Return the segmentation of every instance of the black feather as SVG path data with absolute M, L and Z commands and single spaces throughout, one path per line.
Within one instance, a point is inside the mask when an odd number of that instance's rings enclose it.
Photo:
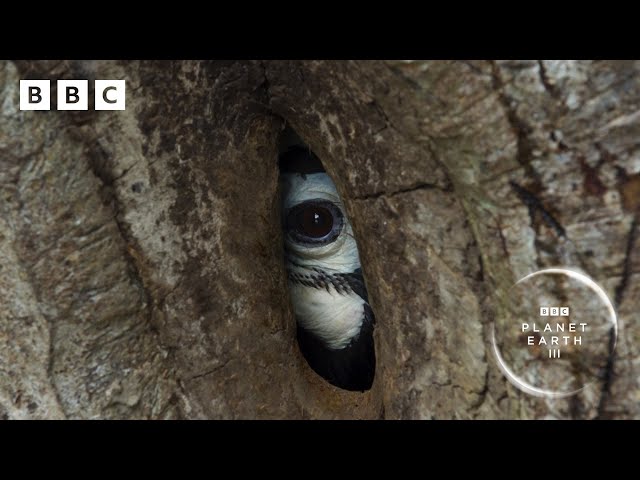
M 323 173 L 325 170 L 320 160 L 310 149 L 299 146 L 291 146 L 288 150 L 280 155 L 279 163 L 281 172 L 302 174 Z
M 357 268 L 354 272 L 350 273 L 346 273 L 336 274 L 336 276 L 343 278 L 346 282 L 351 290 L 359 296 L 366 302 L 368 302 L 368 295 L 363 276 L 361 268 Z
M 376 363 L 373 333 L 375 321 L 374 315 L 369 305 L 365 303 L 363 311 L 363 322 L 359 335 L 353 339 L 345 348 L 337 350 L 327 348 L 320 340 L 308 331 L 298 325 L 297 332 L 299 346 L 305 358 L 313 370 L 332 384 L 340 388 L 353 391 L 364 391 L 370 389 L 374 380 Z

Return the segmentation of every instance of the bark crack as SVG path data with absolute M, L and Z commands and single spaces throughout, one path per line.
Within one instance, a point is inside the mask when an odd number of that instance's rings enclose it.
M 638 223 L 638 213 L 633 218 L 627 240 L 625 256 L 623 263 L 623 271 L 621 280 L 615 290 L 615 303 L 618 308 L 624 299 L 624 295 L 628 285 L 629 279 L 632 273 L 632 264 L 631 259 L 635 242 L 637 237 Z
M 271 86 L 271 82 L 268 75 L 268 69 L 265 61 L 259 61 L 260 68 L 262 69 L 263 78 L 263 82 L 261 84 L 259 88 L 263 91 L 264 97 L 266 98 L 265 102 L 267 106 L 270 106 L 272 98 L 270 90 Z
M 215 373 L 220 370 L 224 368 L 229 364 L 230 360 L 228 360 L 215 367 L 202 373 L 189 377 L 188 380 L 189 381 L 205 377 Z
M 384 120 L 385 124 L 385 127 L 379 130 L 381 131 L 387 128 L 390 128 L 396 131 L 398 131 L 394 124 L 392 123 L 384 109 L 376 100 L 372 100 L 371 103 L 372 105 L 381 116 Z
M 615 370 L 615 362 L 616 358 L 615 351 L 616 337 L 615 330 L 611 328 L 609 337 L 608 354 L 607 362 L 604 369 L 603 380 L 596 418 L 601 419 L 606 418 L 606 409 L 611 394 L 610 390 L 613 382 Z M 634 214 L 627 240 L 622 277 L 615 290 L 615 295 L 614 299 L 616 307 L 619 308 L 622 303 L 632 271 L 632 265 L 631 258 L 633 251 L 633 247 L 637 238 L 638 222 L 638 213 Z
M 602 388 L 598 405 L 596 419 L 604 419 L 606 414 L 606 409 L 610 395 L 610 390 L 614 375 L 615 361 L 615 351 L 616 337 L 615 330 L 611 327 L 609 337 L 609 342 L 608 346 L 609 352 L 606 365 L 604 371 Z
M 406 187 L 400 188 L 396 190 L 390 192 L 382 191 L 356 196 L 350 197 L 354 200 L 364 200 L 377 199 L 381 197 L 393 197 L 400 194 L 408 193 L 420 190 L 437 189 L 443 190 L 441 186 L 434 184 L 425 182 L 421 182 L 414 185 Z
M 498 93 L 499 100 L 505 111 L 507 119 L 516 137 L 517 149 L 516 160 L 523 168 L 527 177 L 532 179 L 537 189 L 541 189 L 542 183 L 538 174 L 531 164 L 534 149 L 529 136 L 531 132 L 531 127 L 522 119 L 521 119 L 513 105 L 516 103 L 505 91 L 506 84 L 503 79 L 497 62 L 491 61 L 493 85 L 494 90 Z
M 550 79 L 543 61 L 538 59 L 538 71 L 540 80 L 543 86 L 550 96 L 556 99 L 561 98 L 561 93 L 556 86 Z
M 549 211 L 543 204 L 541 200 L 533 193 L 519 185 L 513 181 L 509 182 L 514 191 L 520 199 L 528 208 L 532 227 L 535 225 L 535 216 L 536 212 L 540 212 L 542 219 L 547 226 L 553 229 L 559 237 L 566 237 L 566 232 L 564 228 L 560 223 Z

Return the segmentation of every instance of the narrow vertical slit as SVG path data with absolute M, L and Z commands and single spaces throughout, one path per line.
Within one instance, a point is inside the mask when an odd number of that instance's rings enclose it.
M 321 161 L 292 129 L 285 129 L 280 140 L 280 180 L 284 255 L 288 278 L 288 287 L 297 325 L 297 337 L 300 350 L 312 369 L 331 384 L 342 389 L 354 391 L 365 391 L 370 389 L 374 380 L 376 363 L 373 336 L 375 317 L 369 304 L 355 237 L 334 183 L 323 167 Z

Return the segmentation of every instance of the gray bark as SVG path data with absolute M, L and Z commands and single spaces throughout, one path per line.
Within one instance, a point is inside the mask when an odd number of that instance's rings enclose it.
M 640 63 L 613 61 L 426 62 L 320 61 L 48 62 L 0 62 L 0 418 L 640 418 L 639 352 L 640 259 L 636 231 L 640 205 Z M 289 124 L 321 158 L 341 194 L 356 233 L 372 306 L 376 314 L 377 377 L 372 390 L 364 394 L 340 391 L 314 375 L 296 348 L 294 323 L 287 295 L 278 207 L 277 137 L 284 126 Z M 515 280 L 541 267 L 568 263 L 581 268 L 606 288 L 617 309 L 621 333 L 608 376 L 571 399 L 540 399 L 523 394 L 506 381 L 491 356 L 489 325 L 504 318 L 503 297 Z M 20 78 L 126 78 L 128 107 L 124 112 L 19 112 L 18 85 Z M 525 186 L 538 202 L 532 212 L 509 182 Z

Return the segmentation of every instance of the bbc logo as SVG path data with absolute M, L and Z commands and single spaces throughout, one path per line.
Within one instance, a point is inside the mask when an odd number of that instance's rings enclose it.
M 569 316 L 569 307 L 540 307 L 540 316 Z
M 57 80 L 57 110 L 88 110 L 88 101 L 89 97 L 88 80 Z M 50 93 L 50 80 L 20 80 L 20 110 L 51 110 Z M 125 80 L 95 80 L 95 97 L 94 110 L 125 110 Z

